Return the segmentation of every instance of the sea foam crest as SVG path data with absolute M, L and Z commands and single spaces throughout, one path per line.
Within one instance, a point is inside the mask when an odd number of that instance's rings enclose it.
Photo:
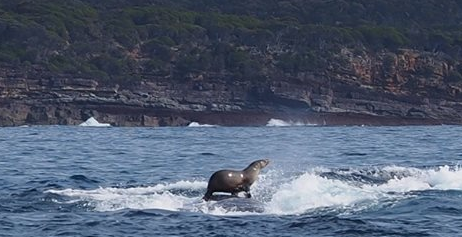
M 441 166 L 434 169 L 425 169 L 407 168 L 405 171 L 409 173 L 409 176 L 401 178 L 397 177 L 394 177 L 388 182 L 390 186 L 394 187 L 395 191 L 399 186 L 403 192 L 410 191 L 416 191 L 429 189 L 434 190 L 462 190 L 462 167 L 458 166 L 449 166 Z M 403 169 L 400 167 L 389 167 L 385 169 L 390 171 Z
M 267 122 L 266 126 L 271 127 L 279 127 L 296 126 L 316 126 L 316 124 L 305 123 L 299 122 L 289 121 L 285 121 L 280 119 L 276 119 L 272 118 Z
M 380 193 L 375 192 L 355 186 L 344 181 L 330 179 L 310 173 L 306 173 L 288 183 L 281 185 L 278 191 L 272 195 L 271 201 L 267 204 L 267 212 L 274 214 L 298 214 L 306 212 L 307 210 L 321 207 L 344 206 L 351 205 L 355 203 L 367 200 L 372 200 L 380 198 Z
M 380 172 L 371 174 L 373 176 L 386 177 L 382 181 L 374 183 L 348 179 L 348 172 L 331 170 L 328 172 L 338 174 L 333 176 L 323 175 L 325 169 L 316 169 L 289 178 L 284 172 L 276 172 L 272 170 L 260 175 L 259 179 L 252 187 L 253 203 L 243 202 L 248 207 L 242 208 L 239 203 L 232 203 L 206 202 L 201 199 L 208 183 L 204 181 L 181 181 L 145 187 L 115 188 L 100 188 L 92 190 L 67 189 L 61 190 L 51 190 L 47 192 L 69 197 L 73 200 L 84 201 L 96 211 L 113 211 L 123 209 L 160 209 L 174 211 L 200 212 L 215 215 L 247 215 L 264 214 L 287 215 L 300 214 L 326 208 L 341 210 L 355 211 L 384 203 L 395 203 L 404 198 L 411 198 L 416 195 L 413 191 L 438 190 L 462 190 L 462 169 L 457 166 L 444 166 L 426 169 L 389 166 L 380 168 Z M 360 170 L 350 170 L 351 174 L 363 171 Z M 346 173 L 347 179 L 338 178 Z M 258 204 L 257 208 L 252 207 L 256 202 Z
M 65 196 L 88 202 L 88 206 L 93 206 L 95 211 L 114 211 L 124 209 L 160 209 L 174 211 L 184 208 L 196 200 L 196 198 L 192 198 L 179 194 L 173 194 L 172 191 L 177 189 L 194 190 L 204 189 L 206 186 L 206 182 L 198 181 L 179 181 L 179 182 L 168 184 L 158 184 L 154 186 L 148 187 L 116 188 L 100 188 L 92 190 L 67 189 L 61 190 L 48 190 L 47 192 Z
M 192 122 L 187 126 L 190 127 L 217 127 L 217 125 L 205 124 L 201 124 L 197 122 Z
M 423 169 L 396 167 L 387 167 L 383 169 L 393 173 L 401 172 L 402 176 L 394 176 L 386 182 L 381 184 L 355 183 L 354 182 L 331 179 L 312 173 L 306 173 L 298 177 L 287 183 L 281 185 L 278 190 L 273 195 L 267 206 L 267 213 L 278 214 L 300 214 L 312 209 L 323 207 L 339 207 L 352 206 L 361 203 L 365 203 L 371 205 L 380 201 L 405 198 L 412 191 L 439 190 L 462 190 L 462 169 L 459 167 L 441 166 L 434 169 Z
M 101 123 L 97 121 L 94 117 L 91 117 L 84 122 L 80 124 L 79 125 L 79 126 L 92 127 L 107 127 L 112 126 L 108 123 Z

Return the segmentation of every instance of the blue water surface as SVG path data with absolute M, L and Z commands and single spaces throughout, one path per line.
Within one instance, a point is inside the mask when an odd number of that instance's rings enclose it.
M 161 128 L 103 128 L 63 126 L 0 127 L 0 236 L 252 236 L 462 236 L 462 149 L 460 137 L 462 126 L 356 127 L 295 126 L 291 127 L 195 127 Z M 268 157 L 272 163 L 261 172 L 259 179 L 251 188 L 253 198 L 205 202 L 200 199 L 205 192 L 208 179 L 213 172 L 222 169 L 243 169 L 254 160 Z

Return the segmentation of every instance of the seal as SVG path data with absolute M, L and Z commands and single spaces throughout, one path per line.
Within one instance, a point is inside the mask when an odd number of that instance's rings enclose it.
M 246 168 L 241 171 L 231 170 L 220 170 L 213 173 L 209 180 L 206 193 L 203 198 L 205 201 L 209 201 L 211 199 L 214 192 L 224 192 L 231 193 L 232 196 L 236 196 L 240 192 L 245 192 L 246 197 L 249 198 L 251 197 L 250 190 L 250 186 L 256 181 L 261 170 L 269 164 L 270 160 L 268 159 L 261 159 L 253 162 Z

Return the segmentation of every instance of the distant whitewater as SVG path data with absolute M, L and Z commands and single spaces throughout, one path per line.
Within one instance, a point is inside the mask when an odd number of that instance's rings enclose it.
M 290 121 L 285 121 L 280 119 L 276 119 L 272 118 L 267 122 L 266 126 L 271 127 L 280 127 L 297 126 L 316 126 L 317 124 L 306 123 Z
M 80 124 L 79 125 L 79 126 L 92 127 L 107 127 L 112 126 L 108 123 L 101 123 L 97 121 L 94 117 L 92 117 L 88 119 L 84 122 Z
M 197 122 L 192 122 L 187 126 L 190 127 L 217 127 L 217 125 L 205 124 L 201 124 Z

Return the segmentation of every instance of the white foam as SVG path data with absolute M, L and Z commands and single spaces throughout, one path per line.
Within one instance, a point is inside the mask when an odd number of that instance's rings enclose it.
M 53 193 L 73 198 L 84 201 L 88 201 L 90 206 L 93 206 L 95 210 L 103 212 L 108 211 L 114 211 L 124 209 L 159 209 L 175 211 L 185 208 L 190 204 L 196 200 L 196 198 L 191 198 L 176 194 L 172 194 L 171 191 L 177 189 L 184 189 L 191 190 L 204 189 L 206 186 L 206 182 L 196 181 L 180 181 L 172 184 L 159 184 L 154 186 L 148 187 L 122 188 L 100 188 L 92 190 L 67 189 L 61 190 L 48 190 L 47 193 Z
M 430 189 L 435 190 L 462 190 L 462 168 L 459 166 L 443 166 L 433 169 L 418 169 L 412 168 L 404 170 L 410 175 L 402 178 L 396 177 L 392 178 L 394 179 L 389 180 L 386 187 L 389 189 L 393 189 L 393 191 L 399 191 L 403 192 L 410 191 L 418 191 Z
M 412 198 L 416 191 L 435 190 L 462 190 L 462 169 L 457 166 L 445 166 L 428 169 L 424 169 L 391 166 L 378 169 L 378 177 L 385 177 L 384 182 L 373 184 L 366 182 L 352 181 L 348 179 L 344 180 L 323 175 L 325 168 L 315 169 L 293 177 L 287 177 L 286 173 L 272 170 L 260 175 L 259 179 L 252 187 L 253 198 L 263 206 L 264 212 L 250 209 L 221 206 L 219 202 L 207 202 L 200 200 L 206 188 L 207 182 L 203 181 L 181 181 L 145 187 L 117 188 L 100 188 L 92 190 L 67 189 L 61 190 L 50 190 L 46 192 L 62 195 L 78 201 L 84 201 L 96 211 L 113 211 L 123 209 L 160 209 L 174 211 L 200 212 L 215 215 L 253 215 L 257 214 L 290 215 L 322 210 L 322 208 L 328 208 L 336 210 L 357 211 L 387 202 L 398 202 L 404 198 Z M 349 172 L 356 173 L 361 171 L 329 171 L 348 176 Z
M 205 124 L 201 124 L 197 122 L 192 122 L 187 126 L 190 127 L 217 127 L 217 125 Z
M 296 126 L 315 126 L 316 124 L 305 123 L 299 122 L 289 121 L 285 121 L 280 119 L 276 119 L 272 118 L 267 122 L 266 126 L 273 127 L 279 127 Z
M 203 189 L 207 186 L 207 182 L 203 181 L 186 181 L 182 180 L 174 183 L 166 184 L 158 184 L 153 187 L 153 189 L 155 189 L 158 191 L 164 191 L 174 189 L 178 189 L 197 190 Z
M 458 167 L 454 169 L 448 166 L 444 166 L 439 169 L 440 170 L 434 171 L 436 170 L 430 170 L 428 173 L 428 177 L 426 177 L 426 181 L 431 185 L 433 189 L 444 190 L 462 190 L 462 168 Z
M 369 191 L 360 187 L 354 186 L 344 181 L 328 179 L 311 173 L 307 173 L 281 186 L 279 191 L 274 193 L 267 207 L 267 212 L 274 214 L 298 214 L 303 213 L 310 209 L 324 207 L 345 206 L 367 200 L 371 200 L 380 198 L 380 193 Z
M 92 117 L 88 119 L 84 122 L 78 125 L 80 126 L 97 127 L 107 127 L 112 126 L 108 123 L 100 123 L 93 117 Z
M 168 191 L 174 189 L 178 189 L 197 190 L 205 188 L 208 182 L 200 181 L 179 181 L 174 183 L 168 184 L 158 184 L 154 186 L 142 187 L 120 188 L 101 188 L 93 190 L 76 190 L 72 189 L 56 190 L 49 190 L 46 192 L 59 194 L 69 196 L 86 196 L 97 195 L 103 193 L 110 193 L 118 195 L 122 195 L 131 194 L 137 195 L 148 194 L 158 192 Z
M 248 211 L 239 211 L 232 209 L 227 209 L 223 207 L 210 205 L 210 203 L 205 203 L 197 206 L 200 208 L 196 209 L 200 211 L 200 212 L 212 215 L 219 216 L 242 216 L 255 215 L 259 215 L 263 213 L 259 213 Z
M 434 169 L 424 169 L 397 167 L 387 167 L 382 170 L 401 172 L 402 175 L 393 177 L 385 183 L 379 185 L 375 184 L 359 184 L 345 181 L 330 179 L 311 173 L 306 173 L 289 182 L 280 186 L 278 191 L 274 193 L 270 201 L 267 206 L 267 212 L 274 214 L 298 214 L 306 212 L 307 210 L 324 207 L 340 207 L 351 206 L 361 203 L 368 202 L 372 204 L 380 200 L 404 198 L 410 191 L 441 190 L 462 190 L 462 169 L 455 167 L 444 166 Z

